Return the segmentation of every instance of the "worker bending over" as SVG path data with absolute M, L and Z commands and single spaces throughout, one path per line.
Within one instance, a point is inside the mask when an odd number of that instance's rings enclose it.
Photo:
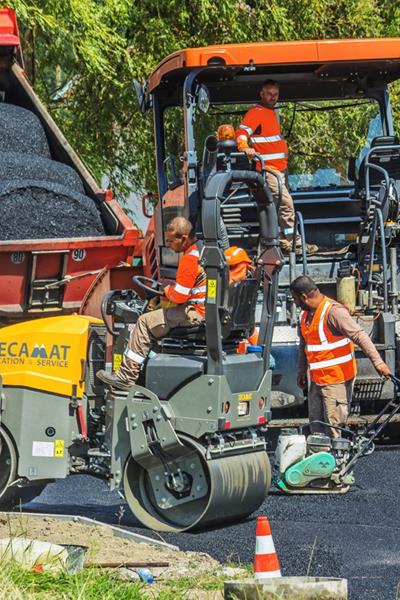
M 323 425 L 312 424 L 313 421 L 323 421 L 336 426 L 342 426 L 346 422 L 352 397 L 353 384 L 357 373 L 353 342 L 362 349 L 366 356 L 370 359 L 379 375 L 386 377 L 390 376 L 390 370 L 383 360 L 366 332 L 351 317 L 346 307 L 322 294 L 312 279 L 306 276 L 300 276 L 291 283 L 290 287 L 294 303 L 302 309 L 300 320 L 300 343 L 298 373 L 297 381 L 300 388 L 305 388 L 307 384 L 307 369 L 309 373 L 310 385 L 308 393 L 308 407 L 311 430 L 325 432 Z M 328 433 L 332 437 L 340 437 L 340 431 L 330 427 Z
M 286 185 L 286 177 L 288 157 L 288 145 L 281 133 L 280 125 L 275 108 L 279 98 L 279 85 L 276 81 L 269 79 L 262 84 L 260 95 L 260 103 L 251 108 L 246 114 L 235 133 L 238 150 L 244 152 L 250 160 L 257 155 L 261 156 L 267 169 L 275 172 L 276 176 L 268 172 L 265 173 L 266 181 L 272 193 L 275 202 L 278 206 L 278 218 L 281 231 L 280 238 L 281 249 L 286 255 L 292 250 L 295 222 L 295 214 L 293 200 Z M 318 252 L 318 246 L 311 244 L 307 244 L 307 251 L 309 254 Z M 301 253 L 301 238 L 296 235 L 296 253 Z M 279 191 L 277 177 L 281 180 L 281 197 Z M 256 169 L 260 169 L 259 163 Z
M 190 221 L 183 217 L 176 217 L 168 224 L 165 236 L 167 245 L 178 254 L 183 253 L 178 266 L 175 284 L 166 286 L 163 291 L 167 299 L 177 304 L 177 306 L 165 309 L 161 308 L 145 313 L 139 317 L 130 338 L 129 345 L 124 353 L 121 367 L 113 375 L 104 370 L 97 371 L 97 378 L 113 387 L 121 389 L 126 389 L 136 383 L 142 365 L 155 340 L 166 336 L 171 329 L 180 326 L 184 327 L 197 326 L 203 322 L 205 313 L 206 277 L 205 272 L 199 263 L 199 248 Z

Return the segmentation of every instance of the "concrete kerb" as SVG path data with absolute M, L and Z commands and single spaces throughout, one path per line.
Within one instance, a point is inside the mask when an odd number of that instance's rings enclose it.
M 261 580 L 257 580 L 252 579 L 244 580 L 235 580 L 224 583 L 224 596 L 225 600 L 292 600 L 296 597 L 296 600 L 348 600 L 347 579 L 320 577 L 280 577 Z
M 75 515 L 63 515 L 47 513 L 15 512 L 0 511 L 0 516 L 11 517 L 48 518 L 73 522 L 91 526 L 103 526 L 111 530 L 116 537 L 124 538 L 136 542 L 150 544 L 164 549 L 179 551 L 179 547 L 160 540 L 155 539 L 147 536 L 135 533 L 121 527 L 112 525 L 86 517 Z

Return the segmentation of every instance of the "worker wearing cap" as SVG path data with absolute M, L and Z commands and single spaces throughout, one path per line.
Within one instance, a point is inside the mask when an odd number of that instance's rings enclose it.
M 223 251 L 229 268 L 229 282 L 230 284 L 241 281 L 252 275 L 254 269 L 250 258 L 247 252 L 242 248 L 235 246 L 231 246 Z
M 279 85 L 276 81 L 269 79 L 262 84 L 260 95 L 260 103 L 250 109 L 244 116 L 235 134 L 238 150 L 244 152 L 251 159 L 258 154 L 263 160 L 266 168 L 276 173 L 277 177 L 268 172 L 265 173 L 266 180 L 276 202 L 278 206 L 278 218 L 281 231 L 280 247 L 284 253 L 289 253 L 292 247 L 295 223 L 295 214 L 293 200 L 286 185 L 286 176 L 288 156 L 288 146 L 282 135 L 279 121 L 275 108 L 279 98 Z M 317 253 L 318 247 L 312 244 L 307 244 L 307 253 Z M 301 253 L 301 241 L 300 236 L 296 236 L 296 252 Z M 281 197 L 279 191 L 277 176 L 280 180 L 281 186 Z M 259 162 L 256 169 L 260 169 Z
M 199 248 L 190 221 L 183 217 L 175 217 L 167 226 L 165 237 L 167 245 L 178 254 L 183 253 L 178 266 L 175 284 L 164 287 L 164 294 L 169 301 L 174 302 L 177 306 L 170 308 L 161 308 L 145 313 L 139 317 L 132 333 L 129 344 L 124 353 L 121 367 L 113 374 L 101 369 L 96 374 L 99 379 L 113 387 L 121 389 L 126 389 L 137 381 L 141 367 L 153 345 L 154 340 L 164 337 L 172 328 L 196 326 L 203 322 L 205 313 L 206 279 L 205 270 L 199 265 Z
M 302 309 L 300 320 L 300 341 L 298 375 L 297 381 L 300 388 L 305 388 L 307 384 L 307 370 L 309 374 L 310 385 L 308 393 L 308 409 L 312 432 L 325 431 L 325 427 L 311 422 L 316 421 L 323 421 L 333 426 L 342 426 L 346 422 L 351 401 L 354 380 L 356 376 L 356 362 L 354 354 L 354 344 L 359 346 L 372 363 L 378 374 L 385 377 L 390 377 L 390 371 L 367 334 L 350 315 L 346 307 L 322 294 L 313 280 L 306 276 L 300 276 L 291 283 L 290 287 L 294 303 Z M 333 437 L 340 437 L 340 431 L 332 427 L 328 429 L 328 434 Z

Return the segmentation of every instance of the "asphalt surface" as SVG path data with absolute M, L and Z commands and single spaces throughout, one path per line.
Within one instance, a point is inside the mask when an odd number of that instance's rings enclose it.
M 400 600 L 400 544 L 399 471 L 400 449 L 375 452 L 358 463 L 356 470 L 356 484 L 348 494 L 332 496 L 282 496 L 273 490 L 258 511 L 242 522 L 203 532 L 176 534 L 161 534 L 164 540 L 177 545 L 184 550 L 206 551 L 221 562 L 229 560 L 239 563 L 250 563 L 253 559 L 257 515 L 267 515 L 270 520 L 275 546 L 280 558 L 283 575 L 299 575 L 344 577 L 349 580 L 349 600 Z M 116 493 L 109 493 L 103 481 L 81 474 L 49 485 L 35 501 L 25 506 L 31 510 L 78 514 L 123 525 L 151 537 L 161 536 L 139 526 L 122 498 Z

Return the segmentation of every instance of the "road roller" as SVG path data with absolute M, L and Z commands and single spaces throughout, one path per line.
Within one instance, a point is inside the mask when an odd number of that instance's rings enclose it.
M 267 424 L 270 419 L 271 372 L 269 364 L 278 275 L 283 262 L 279 246 L 276 208 L 262 174 L 253 170 L 217 169 L 217 160 L 229 150 L 221 146 L 215 153 L 213 167 L 208 175 L 196 228 L 201 247 L 200 260 L 207 277 L 204 324 L 196 327 L 171 329 L 165 338 L 156 340 L 144 363 L 137 383 L 126 390 L 108 389 L 95 375 L 100 368 L 118 369 L 130 334 L 139 316 L 148 309 L 150 299 L 162 293 L 159 281 L 141 276 L 133 276 L 132 289 L 107 291 L 101 302 L 101 318 L 82 314 L 41 318 L 0 329 L 1 415 L 1 500 L 3 507 L 33 496 L 47 482 L 72 474 L 87 473 L 105 478 L 111 490 L 122 491 L 135 517 L 145 526 L 157 530 L 178 532 L 243 518 L 258 508 L 264 500 L 271 483 L 271 472 L 266 447 Z M 229 269 L 223 252 L 226 241 L 220 214 L 220 203 L 225 194 L 238 180 L 251 188 L 256 199 L 260 226 L 259 249 L 252 276 L 230 286 Z M 253 331 L 256 320 L 260 323 L 258 344 L 238 352 Z

